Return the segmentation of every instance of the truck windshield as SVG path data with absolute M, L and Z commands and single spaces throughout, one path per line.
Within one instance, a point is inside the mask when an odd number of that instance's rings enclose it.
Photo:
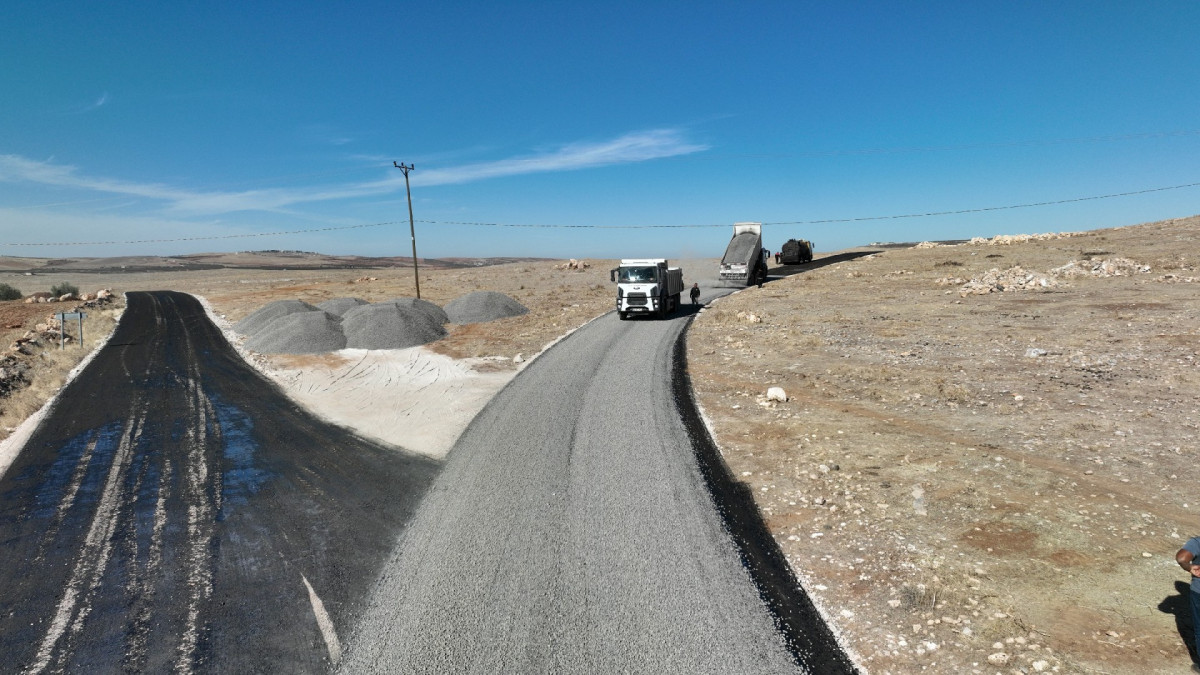
M 657 267 L 649 266 L 644 267 L 620 267 L 618 281 L 625 283 L 648 283 L 657 281 Z

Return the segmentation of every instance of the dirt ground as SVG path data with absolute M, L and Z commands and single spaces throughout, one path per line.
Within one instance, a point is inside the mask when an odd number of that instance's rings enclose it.
M 803 273 L 714 302 L 695 322 L 687 340 L 694 388 L 732 470 L 753 488 L 769 526 L 787 556 L 865 667 L 872 673 L 947 672 L 1187 672 L 1190 660 L 1180 632 L 1188 604 L 1172 554 L 1200 530 L 1200 498 L 1189 493 L 1200 481 L 1197 447 L 1200 338 L 1200 217 L 1031 242 L 894 249 L 825 266 L 820 257 Z M 787 402 L 767 401 L 767 388 L 783 388 Z
M 796 275 L 716 301 L 699 315 L 688 336 L 689 371 L 700 402 L 730 465 L 752 488 L 780 546 L 860 663 L 871 673 L 1185 672 L 1189 658 L 1180 633 L 1188 605 L 1172 555 L 1187 537 L 1200 533 L 1199 499 L 1186 494 L 1200 476 L 1197 453 L 1200 334 L 1200 223 L 1198 218 L 1028 241 L 868 249 L 821 256 Z M 457 327 L 430 348 L 488 371 L 513 371 L 556 339 L 612 308 L 611 261 L 590 261 L 587 270 L 563 270 L 554 262 L 527 262 L 453 270 L 421 270 L 421 297 L 442 304 L 474 289 L 505 292 L 531 309 L 527 316 Z M 271 300 L 298 298 L 312 303 L 347 295 L 373 301 L 415 294 L 411 268 L 388 270 L 216 270 L 72 275 L 55 280 L 120 291 L 168 288 L 204 296 L 218 315 L 233 323 Z M 47 284 L 42 278 L 0 274 L 0 280 L 29 293 Z M 684 262 L 685 277 L 712 277 L 711 263 Z M 767 401 L 767 388 L 783 388 L 787 402 Z M 274 366 L 294 369 L 297 361 L 284 359 Z

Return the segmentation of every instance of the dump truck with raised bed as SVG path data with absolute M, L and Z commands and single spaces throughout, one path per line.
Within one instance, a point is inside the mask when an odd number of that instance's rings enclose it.
M 789 239 L 782 247 L 779 256 L 778 263 L 786 265 L 792 265 L 810 262 L 813 257 L 812 243 L 807 240 Z
M 767 266 L 762 246 L 761 231 L 761 223 L 742 222 L 734 224 L 734 234 L 728 245 L 719 267 L 719 278 L 726 285 L 747 286 L 764 281 L 767 274 Z
M 669 268 L 667 259 L 621 259 L 620 266 L 610 271 L 610 279 L 617 283 L 616 309 L 621 320 L 640 314 L 664 318 L 679 306 L 683 285 L 682 268 Z

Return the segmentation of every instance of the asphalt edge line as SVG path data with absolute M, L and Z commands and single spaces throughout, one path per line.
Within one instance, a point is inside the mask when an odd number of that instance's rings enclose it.
M 61 386 L 39 409 L 29 416 L 4 439 L 0 441 L 0 480 L 4 477 L 23 449 L 25 444 L 43 420 L 57 403 L 60 396 L 67 388 L 108 343 L 116 332 L 128 303 L 126 293 L 121 293 L 125 304 L 116 315 L 113 330 L 101 340 L 97 341 L 91 351 L 67 373 Z
M 686 335 L 697 314 L 691 317 L 677 338 L 672 351 L 671 386 L 676 406 L 691 443 L 705 485 L 750 577 L 771 614 L 795 662 L 802 667 L 821 675 L 858 674 L 860 670 L 848 650 L 839 643 L 832 624 L 804 589 L 787 559 L 767 527 L 748 487 L 735 478 L 726 463 L 694 396 L 687 364 Z

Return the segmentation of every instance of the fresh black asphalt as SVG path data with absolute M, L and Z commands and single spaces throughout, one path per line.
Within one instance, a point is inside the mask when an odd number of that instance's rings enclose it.
M 110 342 L 66 389 L 0 483 L 0 672 L 325 672 L 340 649 L 340 635 L 352 624 L 374 577 L 439 468 L 435 462 L 371 443 L 307 415 L 239 358 L 193 297 L 173 292 L 129 293 L 127 310 Z M 318 608 L 329 614 L 323 631 Z
M 589 324 L 540 356 L 489 403 L 463 434 L 373 592 L 370 608 L 352 635 L 342 673 L 848 673 L 854 669 L 792 576 L 751 501 L 740 495 L 704 432 L 689 394 L 682 402 L 679 343 L 694 308 L 688 304 L 668 320 L 619 321 L 613 312 Z M 730 536 L 729 523 L 756 528 L 747 535 Z M 698 462 L 695 443 L 707 443 L 704 462 Z

